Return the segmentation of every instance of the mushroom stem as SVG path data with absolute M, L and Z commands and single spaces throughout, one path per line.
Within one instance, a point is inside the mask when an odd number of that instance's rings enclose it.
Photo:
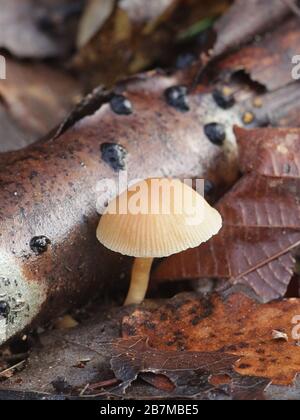
M 150 275 L 151 267 L 153 262 L 153 258 L 136 258 L 134 262 L 132 270 L 131 281 L 129 291 L 126 299 L 124 305 L 139 304 L 144 300 L 148 287 Z

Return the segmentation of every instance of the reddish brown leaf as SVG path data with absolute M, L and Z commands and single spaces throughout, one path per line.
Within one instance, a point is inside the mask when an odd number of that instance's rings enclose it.
M 140 378 L 157 389 L 166 392 L 172 392 L 175 390 L 175 386 L 166 376 L 159 374 L 154 374 L 150 372 L 146 373 L 144 373 L 140 374 Z
M 163 375 L 176 385 L 176 393 L 178 394 L 184 383 L 185 393 L 188 391 L 190 395 L 197 394 L 205 388 L 209 389 L 209 379 L 211 375 L 222 375 L 230 373 L 233 365 L 237 358 L 236 356 L 227 354 L 223 352 L 211 352 L 207 353 L 180 351 L 174 351 L 160 350 L 149 347 L 147 338 L 139 337 L 133 337 L 126 339 L 116 340 L 112 346 L 114 355 L 111 361 L 111 366 L 117 379 L 122 381 L 122 389 L 124 390 L 137 378 L 140 373 L 153 373 L 159 375 Z M 152 383 L 166 390 L 166 383 L 165 380 L 162 387 L 161 379 L 157 378 Z M 192 378 L 194 382 L 192 387 Z M 188 383 L 190 385 L 187 390 Z
M 228 12 L 224 14 L 215 26 L 218 36 L 214 49 L 214 55 L 219 55 L 227 52 L 232 49 L 237 47 L 269 29 L 274 27 L 274 25 L 280 21 L 292 11 L 283 0 L 236 0 Z
M 275 90 L 284 86 L 292 82 L 292 78 L 291 74 L 292 68 L 292 58 L 300 52 L 300 43 L 299 18 L 294 18 L 280 25 L 275 32 L 269 33 L 259 40 L 259 42 L 253 43 L 246 47 L 229 56 L 219 63 L 219 70 L 231 73 L 236 71 L 243 70 L 249 74 L 252 80 L 266 86 L 268 90 Z M 278 3 L 283 3 L 281 0 Z
M 249 284 L 264 301 L 269 301 L 284 295 L 293 274 L 294 261 L 291 251 L 300 245 L 300 207 L 299 203 L 300 185 L 300 162 L 299 158 L 300 138 L 300 130 L 266 129 L 247 131 L 240 129 L 236 131 L 239 138 L 241 161 L 241 169 L 248 172 L 220 202 L 217 206 L 224 219 L 224 226 L 220 234 L 203 246 L 172 257 L 163 262 L 156 273 L 157 279 L 194 279 L 202 277 L 210 277 L 227 278 L 233 283 Z
M 186 352 L 224 352 L 233 354 L 241 358 L 235 365 L 235 370 L 241 375 L 268 378 L 274 383 L 287 385 L 292 383 L 295 377 L 300 371 L 300 350 L 293 338 L 293 318 L 300 313 L 300 299 L 293 299 L 267 304 L 260 304 L 243 293 L 239 292 L 225 297 L 216 294 L 206 298 L 188 294 L 182 294 L 164 303 L 136 309 L 132 314 L 124 318 L 123 325 L 123 335 L 126 337 L 137 334 L 149 338 L 149 344 L 158 351 L 175 352 L 179 350 Z M 283 340 L 274 340 L 272 334 L 275 329 L 288 335 L 288 342 Z

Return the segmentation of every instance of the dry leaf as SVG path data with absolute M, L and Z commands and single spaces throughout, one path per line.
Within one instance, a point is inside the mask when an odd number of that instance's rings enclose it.
M 287 334 L 282 332 L 282 331 L 273 330 L 272 332 L 272 336 L 273 340 L 283 340 L 287 342 L 289 341 L 289 338 Z
M 300 49 L 300 41 L 299 18 L 293 18 L 280 25 L 272 32 L 268 33 L 258 41 L 247 46 L 221 61 L 217 67 L 217 71 L 231 74 L 242 70 L 248 74 L 252 80 L 264 86 L 270 91 L 275 90 L 287 85 L 292 82 L 292 58 L 298 54 Z M 285 2 L 279 0 L 280 4 Z M 268 2 L 271 7 L 271 1 Z
M 91 39 L 102 27 L 111 14 L 115 6 L 115 0 L 88 0 L 85 6 L 85 9 L 80 22 L 79 30 L 77 40 L 77 46 L 80 48 L 84 47 Z
M 77 2 L 77 9 L 74 11 L 74 0 L 0 0 L 0 25 L 1 29 L 0 36 L 0 47 L 5 49 L 15 56 L 23 58 L 46 58 L 61 55 L 69 51 L 70 47 L 73 43 L 73 30 L 66 20 L 69 15 L 80 12 L 82 4 L 81 0 Z
M 232 371 L 232 367 L 237 357 L 221 352 L 214 352 L 204 353 L 181 351 L 162 351 L 149 347 L 147 338 L 135 337 L 127 339 L 122 339 L 113 343 L 113 356 L 111 360 L 111 366 L 116 378 L 122 382 L 121 388 L 125 391 L 128 386 L 136 379 L 140 373 L 150 372 L 167 377 L 176 387 L 176 394 L 193 395 L 210 389 L 209 379 L 211 375 L 224 375 Z
M 0 153 L 8 151 L 9 150 L 20 149 L 28 144 L 28 138 L 30 138 L 30 133 L 29 133 L 17 126 L 16 122 L 10 114 L 8 109 L 2 104 L 0 106 L 0 124 L 1 134 L 0 149 Z M 2 158 L 1 153 L 0 155 L 0 162 Z
M 55 321 L 54 325 L 56 329 L 71 329 L 76 327 L 77 325 L 78 327 L 78 322 L 70 315 L 66 315 L 64 316 L 59 318 Z
M 2 136 L 0 150 L 2 152 L 17 149 L 23 147 L 44 136 L 58 125 L 68 114 L 74 106 L 80 100 L 82 93 L 82 87 L 77 81 L 67 74 L 59 70 L 52 69 L 52 68 L 43 64 L 30 64 L 20 63 L 8 58 L 6 59 L 7 73 L 7 80 L 0 80 L 0 93 L 4 107 L 8 116 L 7 121 L 2 122 L 6 125 L 1 125 Z M 5 127 L 11 121 L 12 131 Z M 7 136 L 3 135 L 5 132 Z
M 281 0 L 236 0 L 228 12 L 223 15 L 215 26 L 218 36 L 213 52 L 214 56 L 223 54 L 234 48 L 238 47 L 271 28 L 272 29 L 288 15 L 292 12 L 286 2 Z
M 148 337 L 150 346 L 157 350 L 164 351 L 221 352 L 234 354 L 241 359 L 235 364 L 235 370 L 241 375 L 268 378 L 275 384 L 287 385 L 292 384 L 295 377 L 300 371 L 300 349 L 292 338 L 293 318 L 300 313 L 300 299 L 285 300 L 267 304 L 260 304 L 240 291 L 225 297 L 216 294 L 205 298 L 187 294 L 180 295 L 162 304 L 153 305 L 150 309 L 141 307 L 137 309 L 129 316 L 124 318 L 123 325 L 123 331 L 124 337 L 139 335 L 143 337 Z M 289 341 L 273 341 L 271 332 L 276 329 L 286 333 L 289 337 Z
M 208 243 L 196 249 L 171 257 L 163 262 L 156 273 L 156 279 L 194 279 L 202 277 L 226 278 L 233 283 L 248 284 L 266 302 L 284 295 L 292 276 L 295 262 L 291 252 L 300 245 L 300 207 L 299 203 L 300 185 L 300 162 L 299 158 L 300 138 L 300 129 L 264 129 L 249 131 L 237 129 L 240 148 L 240 166 L 245 175 L 219 203 L 217 207 L 223 216 L 224 226 L 220 234 Z
M 97 394 L 102 391 L 99 386 L 109 387 L 101 398 L 119 397 L 133 399 L 163 398 L 167 399 L 178 397 L 216 400 L 221 399 L 263 399 L 277 397 L 279 390 L 274 386 L 267 386 L 271 379 L 265 379 L 262 372 L 257 376 L 243 376 L 233 370 L 234 361 L 226 356 L 224 361 L 221 356 L 228 353 L 236 359 L 254 360 L 253 371 L 265 368 L 274 357 L 279 357 L 272 372 L 280 375 L 280 363 L 288 357 L 293 357 L 281 374 L 292 377 L 294 369 L 297 370 L 296 350 L 290 337 L 289 343 L 273 342 L 271 332 L 275 328 L 288 332 L 289 338 L 294 325 L 287 319 L 299 310 L 299 302 L 294 300 L 265 305 L 260 305 L 242 294 L 226 298 L 215 295 L 211 298 L 204 299 L 197 295 L 181 295 L 169 301 L 146 302 L 132 314 L 132 308 L 116 308 L 112 310 L 106 307 L 96 306 L 94 314 L 91 319 L 70 330 L 56 330 L 48 331 L 40 337 L 40 344 L 32 350 L 24 370 L 0 385 L 0 398 L 9 392 L 16 393 L 22 391 L 29 397 L 31 392 L 36 389 L 48 394 L 48 398 L 56 398 L 52 383 L 57 383 L 60 376 L 74 395 L 79 395 L 82 390 L 86 389 L 87 394 Z M 121 359 L 126 356 L 126 367 L 125 372 L 129 381 L 134 377 L 139 367 L 152 369 L 161 368 L 159 361 L 169 354 L 178 356 L 184 368 L 188 366 L 186 355 L 190 355 L 190 348 L 207 354 L 201 361 L 217 360 L 216 366 L 211 365 L 202 370 L 192 370 L 174 371 L 171 363 L 167 375 L 143 373 L 138 376 L 147 383 L 134 382 L 124 395 L 110 369 L 110 361 L 112 357 Z M 150 337 L 151 348 L 145 353 L 138 352 L 135 362 L 128 355 L 128 340 L 120 340 L 120 324 L 125 315 L 123 332 L 134 344 L 138 340 L 133 336 L 137 331 Z M 281 391 L 286 394 L 296 395 L 296 390 L 280 386 Z M 189 364 L 190 368 L 197 367 L 202 357 L 198 354 L 195 365 Z M 117 359 L 114 367 L 119 371 L 119 364 Z M 140 366 L 141 360 L 147 361 L 147 365 Z M 158 354 L 159 358 L 151 359 L 152 355 Z M 215 372 L 208 376 L 209 371 Z M 88 390 L 86 384 L 91 384 Z
M 205 18 L 219 16 L 229 5 L 231 0 L 215 0 L 211 1 L 185 0 L 124 0 L 114 1 L 115 8 L 102 0 L 91 2 L 86 10 L 86 14 L 83 19 L 79 39 L 80 44 L 84 46 L 74 60 L 74 66 L 81 71 L 90 87 L 94 87 L 101 83 L 110 86 L 122 76 L 134 74 L 147 68 L 160 60 L 167 62 L 169 57 L 173 60 L 176 50 L 177 35 L 183 30 L 189 29 L 193 24 L 201 22 Z M 85 43 L 88 38 L 90 42 Z M 98 25 L 99 30 L 95 31 Z

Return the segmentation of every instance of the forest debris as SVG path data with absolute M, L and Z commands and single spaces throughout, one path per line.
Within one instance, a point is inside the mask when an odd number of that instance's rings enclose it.
M 3 216 L 1 227 L 2 236 L 0 257 L 3 279 L 9 280 L 12 274 L 11 266 L 15 267 L 14 279 L 18 282 L 0 281 L 0 294 L 4 294 L 12 310 L 5 319 L 5 327 L 0 336 L 0 344 L 19 332 L 33 320 L 37 323 L 67 311 L 69 305 L 79 303 L 92 295 L 112 278 L 119 278 L 120 274 L 126 272 L 130 261 L 106 250 L 97 243 L 95 233 L 98 220 L 98 199 L 109 200 L 111 191 L 102 191 L 100 181 L 108 178 L 116 179 L 121 168 L 128 169 L 128 180 L 144 177 L 166 177 L 189 178 L 202 177 L 209 171 L 216 190 L 232 183 L 237 178 L 236 146 L 231 124 L 239 120 L 235 109 L 226 111 L 218 109 L 210 92 L 194 91 L 189 94 L 190 111 L 183 113 L 170 106 L 165 99 L 164 93 L 168 88 L 179 85 L 177 76 L 167 76 L 159 72 L 151 72 L 118 85 L 112 92 L 95 91 L 65 122 L 54 137 L 39 142 L 25 150 L 4 157 L 0 170 L 0 195 L 5 207 L 0 208 Z M 218 115 L 227 130 L 226 149 L 217 147 L 208 140 L 202 128 L 203 122 Z M 111 105 L 113 97 L 122 94 L 132 105 L 133 113 L 121 116 Z M 106 159 L 100 147 L 107 143 L 126 154 L 125 162 Z M 21 310 L 15 311 L 15 301 L 23 301 Z M 42 247 L 32 245 L 42 237 Z M 124 155 L 119 153 L 118 159 Z M 142 143 L 143 147 L 136 147 Z
M 247 284 L 266 302 L 284 296 L 292 276 L 295 263 L 292 253 L 300 244 L 300 208 L 299 204 L 300 178 L 300 162 L 299 158 L 300 138 L 300 129 L 265 129 L 245 131 L 240 129 L 236 131 L 239 139 L 240 159 L 240 166 L 245 175 L 220 201 L 217 207 L 224 219 L 224 227 L 220 234 L 207 244 L 168 259 L 161 264 L 156 273 L 156 279 L 194 279 L 203 277 L 226 278 L 233 283 Z
M 82 15 L 79 27 L 77 38 L 77 44 L 78 48 L 83 48 L 102 27 L 111 14 L 114 8 L 115 4 L 113 0 L 88 0 L 86 3 L 83 15 Z
M 236 0 L 227 13 L 222 16 L 215 25 L 215 29 L 218 35 L 216 43 L 214 47 L 213 54 L 215 56 L 221 55 L 250 41 L 255 37 L 273 28 L 287 16 L 292 12 L 286 2 L 281 0 L 272 0 L 272 3 L 268 0 Z
M 263 95 L 259 98 L 262 106 L 258 107 L 253 103 L 251 98 L 244 106 L 244 110 L 250 110 L 255 116 L 255 124 L 259 124 L 260 126 L 285 127 L 300 127 L 300 95 L 299 82 L 295 82 L 277 90 Z
M 0 153 L 10 150 L 20 149 L 28 144 L 28 138 L 30 138 L 30 134 L 20 128 L 16 126 L 16 122 L 15 121 L 10 114 L 8 109 L 2 104 L 0 104 L 0 122 L 1 132 Z M 0 162 L 3 155 L 0 154 Z M 1 87 L 1 81 L 0 84 Z
M 292 385 L 288 387 L 278 385 L 274 385 L 268 386 L 265 390 L 265 395 L 266 399 L 270 399 L 278 401 L 286 400 L 289 401 L 299 401 L 300 397 L 300 375 L 297 375 Z
M 160 70 L 137 75 L 126 81 L 119 83 L 111 92 L 99 88 L 86 98 L 64 122 L 54 136 L 18 153 L 0 155 L 0 195 L 3 203 L 2 244 L 0 255 L 3 277 L 8 278 L 12 275 L 10 267 L 16 267 L 15 277 L 21 280 L 16 288 L 13 283 L 0 283 L 0 288 L 14 304 L 18 292 L 22 294 L 24 310 L 12 311 L 7 318 L 0 320 L 0 343 L 31 325 L 33 318 L 37 324 L 58 316 L 72 305 L 77 305 L 94 294 L 95 287 L 101 293 L 101 287 L 110 284 L 110 279 L 127 276 L 130 262 L 103 249 L 95 240 L 96 225 L 99 218 L 96 207 L 97 199 L 102 192 L 96 189 L 100 180 L 117 176 L 116 171 L 125 167 L 130 170 L 130 178 L 157 176 L 185 178 L 205 177 L 209 191 L 209 199 L 213 200 L 232 185 L 238 177 L 237 154 L 235 136 L 232 129 L 234 124 L 242 124 L 242 115 L 247 109 L 256 114 L 252 126 L 257 126 L 272 122 L 282 124 L 299 119 L 298 106 L 300 102 L 299 94 L 293 83 L 279 92 L 261 93 L 263 107 L 253 110 L 251 105 L 259 90 L 248 78 L 239 82 L 220 78 L 217 84 L 194 85 L 195 67 L 187 72 L 183 71 L 167 75 Z M 168 105 L 165 96 L 166 89 L 185 86 L 190 110 L 183 113 Z M 218 136 L 219 145 L 214 144 L 205 132 L 204 127 L 213 123 L 219 123 L 225 131 L 225 140 Z M 224 86 L 234 93 L 234 101 L 229 101 L 231 107 L 225 110 L 216 99 L 215 89 L 223 90 Z M 130 115 L 120 115 L 112 104 L 115 97 L 127 99 L 123 103 L 132 105 Z M 106 161 L 102 159 L 103 148 L 107 150 L 107 145 L 120 152 L 114 164 L 104 151 Z M 31 241 L 44 236 L 45 251 L 37 255 Z M 109 194 L 100 198 L 109 199 Z M 11 231 L 15 233 L 13 241 Z M 288 265 L 293 263 L 289 258 Z
M 70 16 L 77 15 L 80 13 L 83 2 L 79 0 L 75 4 L 74 0 L 9 0 L 11 1 L 1 0 L 0 5 L 1 12 L 0 19 L 1 34 L 0 35 L 0 47 L 8 50 L 11 54 L 21 58 L 37 58 L 41 59 L 58 56 L 70 51 L 70 47 L 74 44 L 74 36 L 73 23 L 69 24 Z M 68 21 L 64 20 L 65 15 Z
M 6 120 L 4 125 L 1 126 L 1 131 L 8 135 L 1 137 L 0 151 L 2 152 L 19 148 L 24 147 L 30 143 L 46 135 L 62 121 L 81 98 L 82 92 L 82 86 L 70 76 L 62 71 L 53 69 L 43 64 L 34 64 L 20 63 L 7 57 L 6 59 L 7 73 L 7 80 L 0 80 L 0 93 L 5 111 L 8 115 L 7 120 L 11 122 L 12 129 L 4 127 L 8 124 Z
M 62 377 L 71 388 L 72 395 L 77 398 L 84 388 L 86 396 L 102 393 L 100 398 L 120 397 L 132 399 L 139 398 L 168 398 L 227 399 L 272 399 L 279 392 L 276 386 L 268 386 L 270 379 L 263 377 L 263 371 L 258 376 L 247 376 L 247 372 L 236 373 L 234 367 L 244 363 L 253 363 L 253 373 L 266 365 L 275 367 L 265 372 L 280 375 L 280 363 L 286 363 L 286 357 L 292 357 L 290 368 L 285 366 L 283 371 L 284 379 L 293 376 L 293 371 L 299 368 L 298 348 L 291 342 L 274 342 L 270 334 L 274 328 L 290 331 L 292 327 L 289 317 L 299 310 L 299 300 L 276 302 L 269 305 L 261 305 L 244 294 L 235 292 L 232 296 L 223 297 L 214 295 L 205 299 L 199 295 L 193 294 L 180 295 L 173 299 L 159 302 L 147 301 L 135 310 L 128 308 L 116 308 L 112 310 L 97 306 L 93 317 L 74 329 L 48 331 L 40 337 L 40 345 L 31 351 L 26 369 L 0 384 L 0 397 L 6 393 L 18 393 L 21 389 L 30 396 L 29 392 L 39 388 L 41 393 L 49 393 L 48 398 L 56 398 L 51 383 Z M 215 353 L 233 355 L 234 359 L 228 364 L 225 370 L 221 369 L 223 362 L 218 362 L 215 373 L 208 375 L 208 370 L 170 371 L 165 374 L 142 373 L 138 376 L 144 381 L 134 382 L 124 395 L 117 379 L 111 377 L 110 360 L 114 357 L 126 358 L 126 367 L 133 367 L 133 374 L 128 369 L 130 379 L 135 373 L 140 364 L 133 363 L 127 354 L 129 341 L 137 342 L 135 334 L 139 332 L 144 336 L 144 342 L 149 335 L 151 348 L 146 355 L 150 368 L 156 368 L 158 364 L 152 363 L 151 355 L 159 353 L 164 357 L 164 350 L 175 356 L 182 351 L 182 356 L 195 348 L 197 353 L 212 353 L 207 360 L 211 360 Z M 78 361 L 90 359 L 84 369 L 77 369 Z M 123 319 L 124 339 L 120 339 L 120 325 Z M 290 388 L 280 386 L 281 390 L 288 394 Z M 145 358 L 145 354 L 140 354 L 137 361 Z M 269 361 L 278 356 L 278 362 Z M 167 379 L 170 374 L 173 380 Z M 258 360 L 265 358 L 265 362 Z
M 17 363 L 2 371 L 0 371 L 0 379 L 8 379 L 14 376 L 16 370 L 21 369 L 19 368 L 23 367 L 26 362 L 26 360 L 22 360 L 22 361 Z
M 216 17 L 227 9 L 231 2 L 230 0 L 208 0 L 199 2 L 198 0 L 153 0 L 149 1 L 141 0 L 111 0 L 112 5 L 103 0 L 89 2 L 81 24 L 79 35 L 79 44 L 83 46 L 74 59 L 74 68 L 80 71 L 91 88 L 101 84 L 110 86 L 122 77 L 142 71 L 150 67 L 152 63 L 160 61 L 164 62 L 173 61 L 176 50 L 176 41 L 178 34 L 188 29 L 193 25 L 206 18 Z
M 233 363 L 237 360 L 237 357 L 221 352 L 212 352 L 206 353 L 182 351 L 168 351 L 165 349 L 162 351 L 149 347 L 147 338 L 135 337 L 127 339 L 122 339 L 113 343 L 113 349 L 114 355 L 111 360 L 111 366 L 117 379 L 123 382 L 121 386 L 124 392 L 132 382 L 137 379 L 138 374 L 148 372 L 166 376 L 176 387 L 177 396 L 181 392 L 185 395 L 192 395 L 200 393 L 200 390 L 209 389 L 208 378 L 212 375 L 216 375 L 225 374 L 231 371 Z
M 58 329 L 71 329 L 76 327 L 77 325 L 78 327 L 78 322 L 70 315 L 66 315 L 64 316 L 59 318 L 55 323 L 55 328 Z
M 275 384 L 290 385 L 300 371 L 300 352 L 292 337 L 292 320 L 295 315 L 300 313 L 300 299 L 285 300 L 262 305 L 242 292 L 233 292 L 225 297 L 217 294 L 203 298 L 187 294 L 183 294 L 151 308 L 138 308 L 130 315 L 124 318 L 123 325 L 123 331 L 124 337 L 139 335 L 143 337 L 148 337 L 150 346 L 160 351 L 179 351 L 215 352 L 221 351 L 239 356 L 240 360 L 235 365 L 235 370 L 241 375 L 268 378 Z M 271 334 L 274 329 L 289 332 L 290 341 L 272 340 Z
M 273 91 L 289 84 L 292 80 L 291 72 L 292 70 L 292 58 L 299 53 L 300 45 L 299 18 L 293 18 L 282 24 L 274 31 L 266 34 L 257 41 L 230 55 L 218 63 L 218 71 L 232 74 L 239 71 L 243 71 L 247 73 L 253 81 L 265 86 L 269 91 Z M 279 3 L 284 3 L 280 0 Z M 269 1 L 268 3 L 273 7 Z
M 289 341 L 289 338 L 287 334 L 281 331 L 275 330 L 272 331 L 272 336 L 273 340 L 283 340 L 287 342 Z

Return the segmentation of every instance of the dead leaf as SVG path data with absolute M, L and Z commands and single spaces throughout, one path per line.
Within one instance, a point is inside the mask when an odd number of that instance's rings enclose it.
M 300 351 L 292 337 L 292 320 L 300 311 L 300 299 L 285 300 L 267 304 L 261 304 L 249 297 L 245 293 L 235 292 L 226 297 L 215 294 L 206 298 L 187 294 L 180 295 L 162 304 L 155 305 L 151 308 L 138 308 L 131 315 L 124 318 L 123 325 L 123 334 L 125 338 L 131 336 L 138 335 L 149 338 L 149 343 L 154 349 L 162 351 L 209 352 L 219 352 L 230 353 L 241 358 L 235 365 L 235 369 L 240 375 L 257 377 L 268 378 L 275 384 L 290 385 L 300 371 Z M 272 340 L 272 333 L 275 329 L 285 332 L 289 337 L 289 342 Z
M 9 150 L 20 149 L 28 144 L 26 139 L 30 138 L 30 133 L 29 133 L 17 126 L 15 121 L 9 113 L 9 110 L 5 108 L 5 107 L 2 103 L 0 106 L 0 124 L 1 134 L 0 149 L 0 153 L 5 152 Z M 0 154 L 0 160 L 3 158 Z
M 285 400 L 286 401 L 299 401 L 300 399 L 300 375 L 297 375 L 297 376 L 292 385 L 288 387 L 272 385 L 268 386 L 265 391 L 265 395 L 266 399 L 281 401 Z
M 272 336 L 273 340 L 283 340 L 287 342 L 289 341 L 289 338 L 287 334 L 282 332 L 282 331 L 273 330 L 272 332 Z
M 140 373 L 148 372 L 166 376 L 176 387 L 176 395 L 194 395 L 210 389 L 210 385 L 207 381 L 211 375 L 223 375 L 231 371 L 233 363 L 238 359 L 234 356 L 220 352 L 214 352 L 204 353 L 181 351 L 162 351 L 149 347 L 147 338 L 135 337 L 127 339 L 122 339 L 113 343 L 113 351 L 114 355 L 111 360 L 111 366 L 116 378 L 122 382 L 121 386 L 124 391 L 135 381 Z
M 281 312 L 288 308 L 285 317 L 299 310 L 299 303 L 289 302 L 262 306 L 248 298 L 239 295 L 229 298 L 214 297 L 205 299 L 198 295 L 181 295 L 169 301 L 146 302 L 132 314 L 132 309 L 122 307 L 111 309 L 95 305 L 94 314 L 91 319 L 70 330 L 55 330 L 49 331 L 40 336 L 39 345 L 33 348 L 26 363 L 26 369 L 0 384 L 0 397 L 22 391 L 29 398 L 31 392 L 38 389 L 43 394 L 43 398 L 56 398 L 55 391 L 51 384 L 61 378 L 67 383 L 76 399 L 84 389 L 86 396 L 102 393 L 101 398 L 144 399 L 151 398 L 168 399 L 176 397 L 204 400 L 243 399 L 260 400 L 273 398 L 267 386 L 271 382 L 260 373 L 260 377 L 250 376 L 242 376 L 229 366 L 223 370 L 221 365 L 228 362 L 227 356 L 222 362 L 221 354 L 233 352 L 232 344 L 236 346 L 238 355 L 233 355 L 236 360 L 241 358 L 262 358 L 271 359 L 270 348 L 277 355 L 281 351 L 279 363 L 293 352 L 292 341 L 275 343 L 273 350 L 270 332 L 275 327 L 281 329 L 286 325 Z M 168 376 L 149 373 L 140 373 L 139 378 L 144 380 L 134 382 L 124 395 L 117 379 L 113 377 L 110 367 L 111 358 L 128 352 L 124 344 L 130 341 L 120 339 L 120 325 L 126 315 L 123 330 L 136 343 L 136 338 L 132 337 L 136 331 L 146 332 L 150 337 L 151 348 L 147 354 L 138 355 L 137 364 L 127 356 L 126 369 L 132 367 L 133 371 L 129 373 L 129 378 L 134 375 L 141 359 L 145 359 L 152 369 L 151 354 L 161 354 L 164 358 L 164 348 L 174 356 L 191 350 L 181 348 L 187 344 L 201 349 L 200 353 L 217 353 L 217 365 L 210 368 L 216 371 L 209 376 L 206 371 L 167 371 Z M 258 322 L 262 321 L 262 329 L 256 330 L 256 315 Z M 78 369 L 78 361 L 82 361 L 86 365 Z M 154 369 L 159 366 L 157 357 L 153 364 Z M 291 362 L 291 371 L 296 365 L 294 358 Z M 286 394 L 290 388 L 280 387 Z M 238 316 L 241 307 L 245 309 L 241 312 L 242 320 Z M 250 347 L 246 347 L 246 340 L 250 340 Z M 185 367 L 187 361 L 179 358 Z M 244 316 L 253 313 L 250 319 Z M 277 373 L 280 367 L 275 363 Z M 260 361 L 262 370 L 265 365 Z M 209 335 L 215 332 L 215 338 Z M 170 374 L 173 380 L 167 379 Z M 169 337 L 173 343 L 169 344 Z M 289 350 L 285 352 L 285 345 Z M 101 387 L 107 388 L 105 392 Z
M 82 22 L 79 37 L 80 45 L 84 45 L 74 59 L 74 67 L 83 73 L 91 89 L 101 83 L 110 86 L 123 76 L 130 75 L 149 68 L 155 62 L 162 60 L 170 63 L 173 59 L 176 52 L 177 35 L 207 17 L 211 18 L 219 15 L 229 6 L 230 0 L 217 0 L 200 2 L 196 0 L 127 0 L 111 1 L 116 7 L 102 2 L 93 1 L 89 4 Z
M 7 57 L 6 61 L 7 71 L 7 80 L 0 80 L 0 93 L 3 105 L 8 116 L 7 121 L 2 121 L 5 125 L 1 127 L 2 134 L 7 133 L 8 137 L 3 136 L 0 149 L 2 152 L 23 147 L 44 136 L 58 125 L 68 114 L 77 102 L 81 99 L 82 91 L 82 85 L 66 73 L 62 71 L 53 69 L 49 66 L 42 64 L 34 64 L 20 63 Z M 4 128 L 11 122 L 12 129 Z
M 56 329 L 71 329 L 76 327 L 77 325 L 78 327 L 78 322 L 70 315 L 66 315 L 62 317 L 61 317 L 56 320 L 54 325 Z
M 300 185 L 300 162 L 299 158 L 300 138 L 300 131 L 296 129 L 264 129 L 249 131 L 238 129 L 237 133 L 240 147 L 240 166 L 245 175 L 219 203 L 217 207 L 223 216 L 224 226 L 220 234 L 203 246 L 171 257 L 163 262 L 158 269 L 155 276 L 158 279 L 194 279 L 204 277 L 226 278 L 232 282 L 249 285 L 265 302 L 284 296 L 292 276 L 295 262 L 291 252 L 300 245 L 300 207 L 299 203 Z
M 300 41 L 299 18 L 293 18 L 282 24 L 274 31 L 268 33 L 257 41 L 230 55 L 217 65 L 217 71 L 232 74 L 238 71 L 243 71 L 247 73 L 253 81 L 258 83 L 266 87 L 270 91 L 278 89 L 291 83 L 292 79 L 291 73 L 292 69 L 292 58 L 298 54 L 300 49 Z M 267 1 L 271 8 L 273 7 L 270 1 Z M 277 0 L 282 4 L 285 2 Z M 257 16 L 255 13 L 255 20 Z
M 115 0 L 88 0 L 85 6 L 85 9 L 80 22 L 79 30 L 77 40 L 77 46 L 80 48 L 84 47 L 92 38 L 102 27 L 111 14 L 114 8 L 115 4 Z
M 141 373 L 139 376 L 141 379 L 154 387 L 159 390 L 161 390 L 168 393 L 172 393 L 176 388 L 176 386 L 172 383 L 170 379 L 169 379 L 165 376 L 161 374 L 154 374 L 150 372 L 145 372 L 147 373 Z
M 265 32 L 269 29 L 274 27 L 277 23 L 282 22 L 283 18 L 289 15 L 291 11 L 288 5 L 283 0 L 236 0 L 228 12 L 223 15 L 216 24 L 215 28 L 218 35 L 217 41 L 214 48 L 213 55 L 215 56 L 223 54 L 246 43 L 255 37 Z
M 78 0 L 76 10 L 74 0 L 0 0 L 0 10 L 1 8 L 0 23 L 1 30 L 0 37 L 0 47 L 5 49 L 15 56 L 23 58 L 43 58 L 52 57 L 64 54 L 70 50 L 74 40 L 74 32 L 72 28 L 73 24 L 69 25 L 66 20 L 70 15 L 79 14 L 82 6 L 82 1 Z

